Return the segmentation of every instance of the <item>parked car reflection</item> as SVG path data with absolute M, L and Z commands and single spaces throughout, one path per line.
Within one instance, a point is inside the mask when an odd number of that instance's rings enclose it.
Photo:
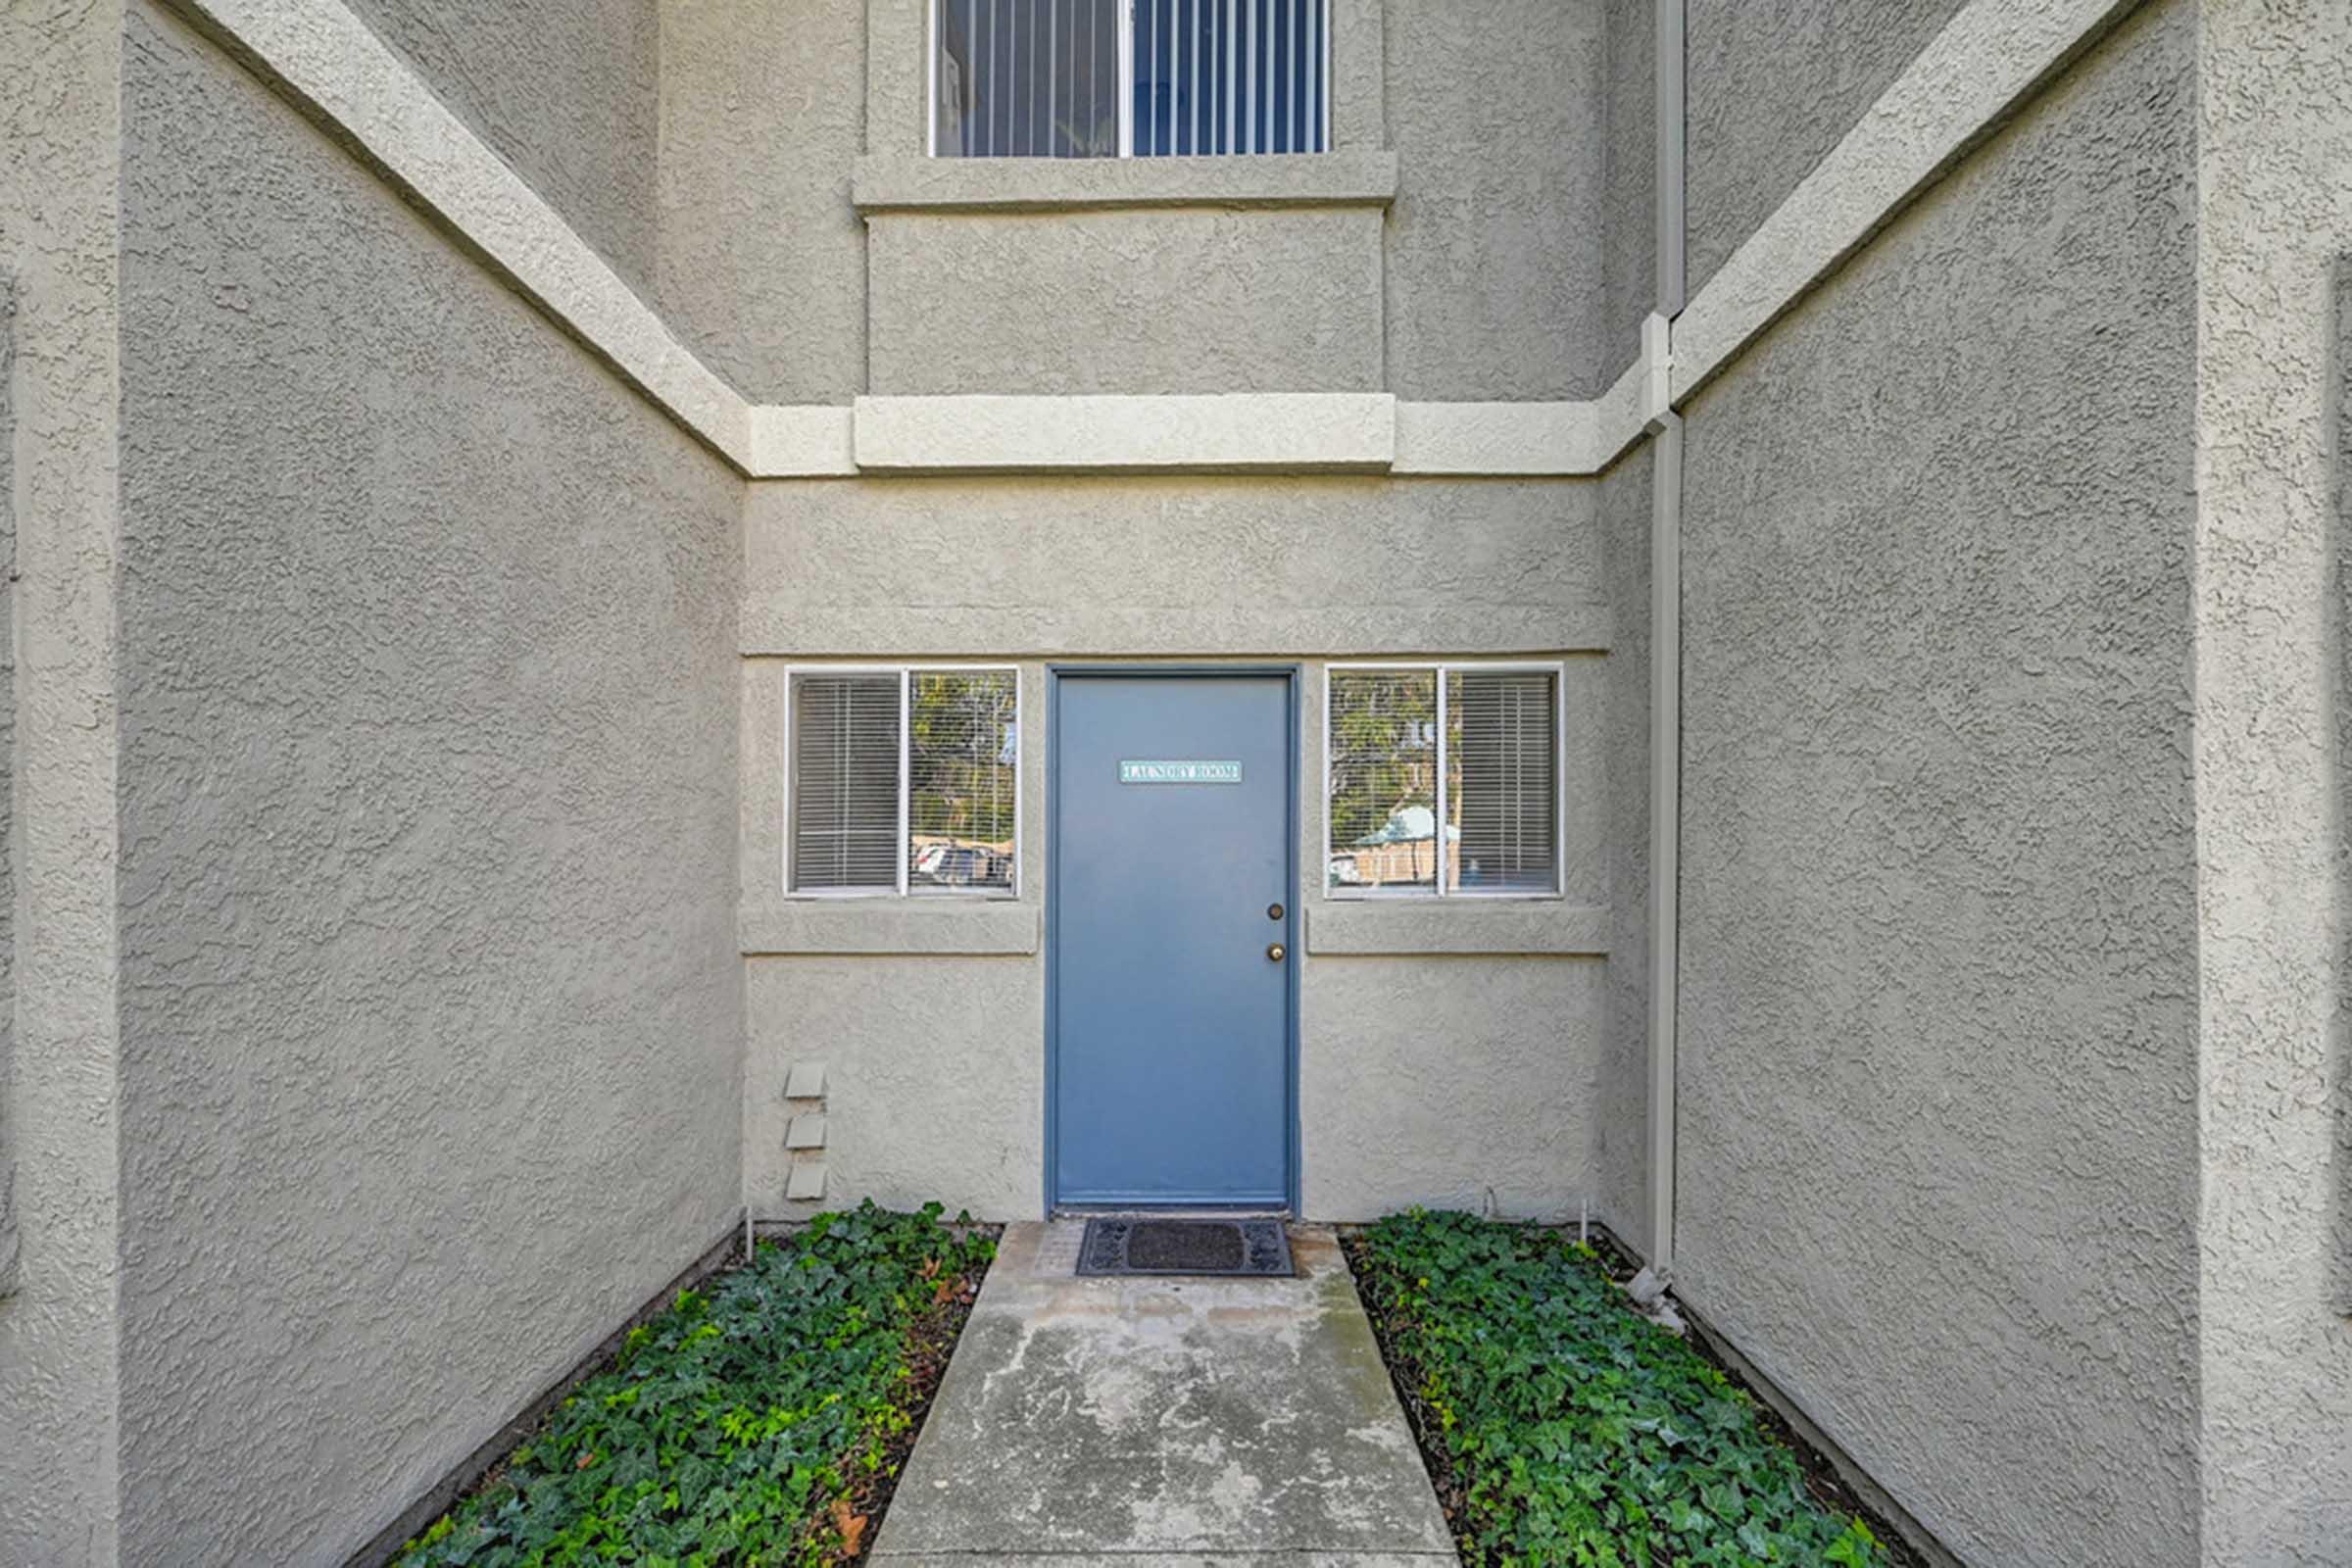
M 935 843 L 919 848 L 911 867 L 914 879 L 930 886 L 965 888 L 1011 887 L 1011 860 L 1009 855 L 992 847 Z

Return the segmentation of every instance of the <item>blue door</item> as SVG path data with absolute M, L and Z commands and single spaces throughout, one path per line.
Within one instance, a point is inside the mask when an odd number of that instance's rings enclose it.
M 1054 687 L 1051 913 L 1052 1198 L 1058 1204 L 1289 1204 L 1293 1183 L 1294 685 L 1289 673 L 1141 674 L 1059 672 Z

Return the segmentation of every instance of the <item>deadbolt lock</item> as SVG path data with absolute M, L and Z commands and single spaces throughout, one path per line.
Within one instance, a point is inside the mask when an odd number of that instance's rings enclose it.
M 1269 944 L 1266 953 L 1269 960 L 1278 962 L 1284 959 L 1287 955 L 1287 948 L 1281 943 Z
M 1280 921 L 1286 912 L 1283 905 L 1278 902 L 1269 906 L 1267 909 L 1267 915 L 1270 920 Z

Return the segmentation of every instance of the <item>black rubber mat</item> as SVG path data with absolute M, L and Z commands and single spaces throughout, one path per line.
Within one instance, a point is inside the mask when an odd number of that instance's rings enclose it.
M 1081 1276 L 1182 1276 L 1289 1277 L 1295 1272 L 1283 1223 L 1277 1219 L 1173 1219 L 1103 1217 L 1087 1220 L 1077 1272 Z

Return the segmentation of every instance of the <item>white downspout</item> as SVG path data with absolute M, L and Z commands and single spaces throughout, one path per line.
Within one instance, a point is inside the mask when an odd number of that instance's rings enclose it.
M 1658 0 L 1656 11 L 1656 312 L 1644 322 L 1645 409 L 1652 437 L 1651 669 L 1650 695 L 1648 1097 L 1649 1272 L 1660 1290 L 1673 1279 L 1677 1169 L 1677 1006 L 1679 996 L 1679 848 L 1681 817 L 1681 523 L 1683 465 L 1683 424 L 1671 402 L 1671 321 L 1683 308 L 1685 292 L 1685 0 Z

